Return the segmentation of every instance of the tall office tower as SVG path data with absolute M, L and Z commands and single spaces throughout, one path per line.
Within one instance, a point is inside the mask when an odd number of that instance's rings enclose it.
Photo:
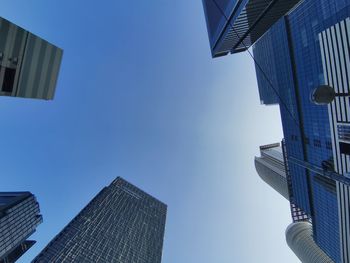
M 299 0 L 286 0 L 282 1 L 278 0 L 202 0 L 205 13 L 209 38 L 213 58 L 223 56 L 229 53 L 236 53 L 244 51 L 260 38 L 277 20 L 287 13 L 301 1 Z
M 279 193 L 288 200 L 289 200 L 288 186 L 287 181 L 285 170 L 283 157 L 282 150 L 279 143 L 274 144 L 266 145 L 260 147 L 260 151 L 261 157 L 255 157 L 255 165 L 257 172 L 262 179 L 264 181 L 268 184 Z
M 261 95 L 275 93 L 268 105 L 279 101 L 285 141 L 285 149 L 288 162 L 288 173 L 291 179 L 292 201 L 312 219 L 313 240 L 335 262 L 350 262 L 349 239 L 350 241 L 349 208 L 350 199 L 348 174 L 350 169 L 349 150 L 350 146 L 349 133 L 350 122 L 349 91 L 350 67 L 349 46 L 349 31 L 350 1 L 333 0 L 329 1 L 309 0 L 302 3 L 291 13 L 277 22 L 256 44 L 253 50 L 257 63 L 256 68 L 260 92 Z M 310 95 L 314 89 L 326 83 L 334 88 L 335 92 L 344 94 L 327 106 L 314 105 L 310 99 Z M 261 101 L 269 101 L 262 97 Z
M 35 232 L 36 227 L 42 222 L 42 217 L 40 214 L 39 205 L 34 195 L 29 192 L 0 192 L 0 263 L 13 263 L 27 251 L 36 241 L 27 240 L 27 238 Z
M 160 263 L 161 259 L 166 216 L 167 206 L 158 200 L 119 177 L 108 186 L 104 188 L 46 247 L 32 262 L 67 262 L 71 263 L 76 262 L 108 262 L 124 263 L 128 262 L 143 263 Z
M 291 202 L 291 207 L 293 222 L 286 230 L 286 239 L 289 246 L 302 262 L 315 263 L 329 263 L 333 261 L 318 247 L 313 238 L 312 225 L 308 216 L 294 204 Z M 288 185 L 289 179 L 286 174 L 283 154 L 282 149 L 279 143 L 274 144 L 272 144 L 261 146 L 260 149 L 261 157 L 255 157 L 255 163 L 256 169 L 259 175 L 263 180 L 289 201 L 289 189 Z
M 305 216 L 304 221 L 312 221 L 312 237 L 316 244 L 330 257 L 332 261 L 346 263 L 350 262 L 350 177 L 350 99 L 349 95 L 350 65 L 350 56 L 349 52 L 350 40 L 350 0 L 309 0 L 303 1 L 285 16 L 279 19 L 255 44 L 253 50 L 259 89 L 260 99 L 265 105 L 279 104 L 284 134 L 284 140 L 283 147 L 286 173 L 291 205 Z M 310 100 L 313 90 L 322 85 L 330 85 L 338 96 L 328 105 L 317 105 Z M 293 221 L 298 222 L 295 217 L 292 209 Z
M 62 50 L 55 46 L 29 32 L 0 17 L 0 96 L 7 96 L 42 99 L 49 100 L 53 99 L 61 61 L 63 52 Z

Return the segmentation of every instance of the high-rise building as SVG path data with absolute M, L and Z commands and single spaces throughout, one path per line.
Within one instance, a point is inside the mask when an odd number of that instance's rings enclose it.
M 296 255 L 302 262 L 311 263 L 331 263 L 333 262 L 325 252 L 321 250 L 315 242 L 313 237 L 312 224 L 309 222 L 294 222 L 287 227 L 286 234 L 286 240 L 288 245 Z
M 348 128 L 350 124 L 349 96 L 338 97 L 328 106 L 314 105 L 310 99 L 310 95 L 315 88 L 327 84 L 333 87 L 337 93 L 349 94 L 350 65 L 349 60 L 349 31 L 350 1 L 341 1 L 337 0 L 327 1 L 310 0 L 302 3 L 292 12 L 280 20 L 255 44 L 254 51 L 260 94 L 268 94 L 275 93 L 271 104 L 279 101 L 284 134 L 286 154 L 288 158 L 288 171 L 291 179 L 292 201 L 312 219 L 313 240 L 335 262 L 349 262 L 350 258 L 348 240 L 350 240 L 349 221 L 349 207 L 350 197 L 348 193 L 348 184 L 344 178 L 350 171 L 349 147 L 350 145 Z M 323 172 L 330 170 L 337 176 L 333 177 L 325 176 Z M 262 97 L 261 101 L 269 101 Z
M 35 231 L 36 227 L 42 222 L 42 217 L 40 214 L 39 205 L 34 195 L 29 192 L 0 192 L 0 263 L 13 263 L 27 251 L 36 241 L 27 240 Z
M 246 50 L 255 42 L 280 18 L 286 14 L 298 4 L 301 0 L 286 0 L 282 1 L 276 0 L 202 0 L 205 13 L 209 38 L 213 58 L 223 56 L 229 53 L 237 53 Z
M 293 235 L 300 230 L 304 233 L 311 231 L 312 240 L 333 262 L 350 263 L 350 152 L 350 96 L 349 92 L 350 68 L 350 0 L 303 0 L 291 11 L 276 22 L 256 41 L 253 50 L 261 102 L 266 105 L 279 104 L 284 134 L 283 151 L 288 190 L 294 223 L 305 222 L 312 222 L 312 228 L 306 224 L 295 224 L 287 232 Z M 316 105 L 311 98 L 312 91 L 323 85 L 329 85 L 335 90 L 336 97 L 329 105 Z
M 258 174 L 261 178 L 264 181 L 268 184 L 280 194 L 288 200 L 289 200 L 288 185 L 286 176 L 283 156 L 282 149 L 279 143 L 274 144 L 266 145 L 260 147 L 260 151 L 261 157 L 255 157 L 255 166 Z
M 167 206 L 163 203 L 129 183 L 118 176 L 109 186 L 102 189 L 86 207 L 52 240 L 32 262 L 67 262 L 71 263 L 76 262 L 110 262 L 123 263 L 127 262 L 144 263 L 160 263 L 161 259 L 166 217 Z
M 42 99 L 49 100 L 53 99 L 61 61 L 63 52 L 61 49 L 51 44 L 37 36 L 12 23 L 5 19 L 0 18 L 0 96 L 7 96 Z

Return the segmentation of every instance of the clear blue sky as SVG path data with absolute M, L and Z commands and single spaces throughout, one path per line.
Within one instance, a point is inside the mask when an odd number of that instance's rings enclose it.
M 168 204 L 168 214 L 163 255 L 163 263 L 189 263 L 276 262 L 295 263 L 297 260 L 285 243 L 284 232 L 290 221 L 289 204 L 258 177 L 254 169 L 253 158 L 258 152 L 258 145 L 281 141 L 282 135 L 278 108 L 261 106 L 259 102 L 254 67 L 247 53 L 211 60 L 201 1 L 177 0 L 102 1 L 34 0 L 3 0 L 0 15 L 64 49 L 64 56 L 54 101 L 45 101 L 0 97 L 0 136 L 1 191 L 29 190 L 37 196 L 44 219 L 33 236 L 38 242 L 20 261 L 29 262 L 88 202 L 97 193 L 117 176 L 121 176 Z

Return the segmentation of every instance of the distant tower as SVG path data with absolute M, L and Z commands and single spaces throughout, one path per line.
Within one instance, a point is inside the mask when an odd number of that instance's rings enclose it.
M 289 201 L 288 187 L 283 158 L 282 150 L 279 143 L 275 143 L 277 144 L 273 144 L 262 146 L 260 148 L 261 157 L 255 157 L 255 166 L 258 174 L 261 178 L 263 180 L 284 197 Z
M 61 61 L 63 52 L 62 50 L 37 36 L 0 17 L 0 95 L 18 97 L 33 98 L 49 100 L 53 99 Z
M 39 205 L 34 195 L 29 192 L 0 192 L 0 263 L 10 263 L 14 262 L 26 252 L 35 242 L 26 239 L 35 232 L 36 227 L 42 222 L 42 217 L 40 214 Z
M 61 262 L 73 263 L 90 262 L 109 262 L 124 263 L 128 262 L 147 263 L 160 263 L 161 259 L 166 217 L 167 206 L 163 203 L 129 183 L 123 179 L 118 177 L 111 184 L 100 191 L 97 195 L 44 249 L 32 262 Z

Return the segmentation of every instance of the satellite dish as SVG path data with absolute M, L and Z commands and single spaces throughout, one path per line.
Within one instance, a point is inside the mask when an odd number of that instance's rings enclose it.
M 330 103 L 335 99 L 336 95 L 336 94 L 334 90 L 331 86 L 327 85 L 321 85 L 312 91 L 311 94 L 310 98 L 311 102 L 317 105 L 326 105 Z

